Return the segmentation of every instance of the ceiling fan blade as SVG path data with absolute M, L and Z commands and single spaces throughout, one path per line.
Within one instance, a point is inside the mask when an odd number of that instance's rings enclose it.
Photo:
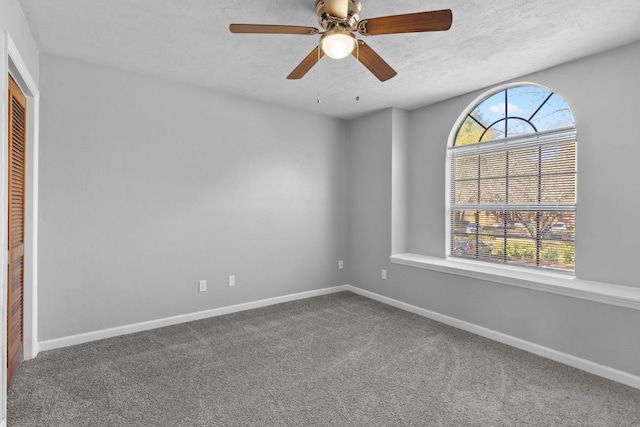
M 241 24 L 233 23 L 235 24 L 230 24 L 229 29 L 232 33 L 247 33 L 270 34 L 285 34 L 308 35 L 314 35 L 319 34 L 319 30 L 313 27 L 300 26 L 278 25 L 248 24 Z
M 366 19 L 359 22 L 358 27 L 358 32 L 363 35 L 377 35 L 419 32 L 438 31 L 444 31 L 450 29 L 452 22 L 452 12 L 449 8 L 445 10 L 431 11 Z
M 290 74 L 286 79 L 299 79 L 303 77 L 319 60 L 323 55 L 324 57 L 324 52 L 319 47 L 315 47 L 302 61 Z
M 381 81 L 383 82 L 390 79 L 398 73 L 370 47 L 364 42 L 362 40 L 358 40 L 358 47 L 353 50 L 352 55 L 358 59 L 361 63 Z
M 347 18 L 348 12 L 348 0 L 325 0 L 325 12 L 334 17 L 343 19 Z

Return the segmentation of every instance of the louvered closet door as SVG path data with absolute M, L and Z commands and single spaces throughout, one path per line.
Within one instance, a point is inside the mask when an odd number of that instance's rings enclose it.
M 26 97 L 9 75 L 9 109 L 8 168 L 8 210 L 8 273 L 7 338 L 7 374 L 8 384 L 12 381 L 23 360 L 23 305 L 24 275 L 24 222 L 25 200 L 26 120 Z

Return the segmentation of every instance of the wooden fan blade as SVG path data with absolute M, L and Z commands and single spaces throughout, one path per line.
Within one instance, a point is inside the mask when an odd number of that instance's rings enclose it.
M 347 18 L 348 12 L 348 0 L 325 0 L 325 12 L 334 17 L 343 19 Z
M 452 12 L 449 8 L 445 10 L 432 11 L 373 18 L 365 20 L 361 20 L 358 26 L 358 32 L 363 35 L 376 35 L 436 31 L 444 31 L 450 29 L 452 22 Z
M 229 29 L 232 33 L 247 33 L 270 34 L 284 34 L 307 35 L 315 35 L 319 33 L 319 30 L 313 27 L 300 26 L 278 25 L 247 24 L 241 24 L 233 23 L 235 24 L 230 24 Z
M 324 53 L 319 47 L 315 47 L 302 61 L 290 74 L 286 79 L 299 79 L 303 77 L 319 60 L 323 55 L 324 57 Z
M 383 82 L 390 79 L 398 73 L 369 46 L 361 40 L 358 40 L 358 47 L 352 51 L 352 55 L 358 59 L 361 63 L 381 81 Z

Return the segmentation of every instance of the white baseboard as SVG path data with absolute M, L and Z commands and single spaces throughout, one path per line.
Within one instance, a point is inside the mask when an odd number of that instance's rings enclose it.
M 635 388 L 640 390 L 640 377 L 584 359 L 546 347 L 461 320 L 415 306 L 352 286 L 346 285 L 346 290 L 397 308 L 449 325 L 490 339 L 573 367 Z
M 38 351 L 45 351 L 80 344 L 98 340 L 123 335 L 199 320 L 277 304 L 297 300 L 339 292 L 347 290 L 347 285 L 338 286 L 293 294 L 213 309 L 149 321 L 70 336 L 39 342 Z
M 27 349 L 25 345 L 24 354 L 24 360 L 30 360 L 36 357 L 37 355 L 40 351 L 40 342 L 33 340 L 29 349 Z M 0 425 L 0 427 L 2 427 L 2 425 Z
M 44 351 L 152 329 L 258 308 L 286 302 L 304 299 L 344 291 L 348 291 L 415 314 L 482 336 L 490 339 L 576 368 L 635 388 L 640 390 L 640 377 L 584 359 L 508 335 L 458 319 L 412 305 L 349 285 L 344 285 L 293 294 L 224 307 L 129 325 L 39 342 L 38 349 Z

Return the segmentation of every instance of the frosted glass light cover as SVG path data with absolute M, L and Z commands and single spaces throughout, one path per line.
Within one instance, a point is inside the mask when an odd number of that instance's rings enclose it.
M 321 45 L 324 52 L 330 57 L 336 59 L 341 59 L 351 54 L 355 46 L 355 42 L 354 37 L 350 34 L 344 34 L 339 33 L 335 34 L 329 34 L 322 38 Z

